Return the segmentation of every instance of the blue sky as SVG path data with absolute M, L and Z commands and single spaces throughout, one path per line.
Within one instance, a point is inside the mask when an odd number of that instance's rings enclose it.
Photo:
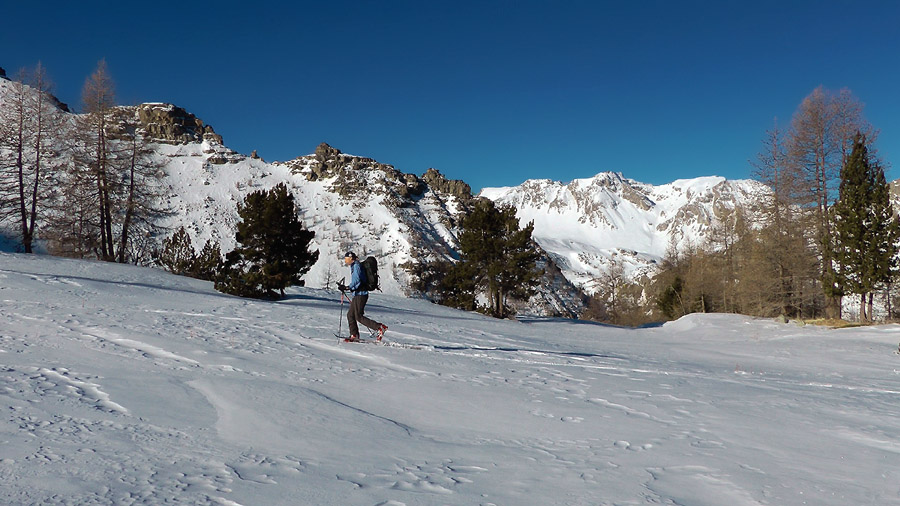
M 247 155 L 254 149 L 269 162 L 311 153 L 320 142 L 419 174 L 431 166 L 474 187 L 515 185 L 533 177 L 568 181 L 611 169 L 639 181 L 656 184 L 705 175 L 750 178 L 750 164 L 775 118 L 786 125 L 801 100 L 820 84 L 830 89 L 850 88 L 866 106 L 865 115 L 881 132 L 878 148 L 888 165 L 900 165 L 900 2 L 809 1 L 514 1 L 118 2 L 6 2 L 0 34 L 0 64 L 9 74 L 42 61 L 60 98 L 78 110 L 81 87 L 100 59 L 105 57 L 121 103 L 171 102 L 187 109 L 215 128 L 229 147 Z

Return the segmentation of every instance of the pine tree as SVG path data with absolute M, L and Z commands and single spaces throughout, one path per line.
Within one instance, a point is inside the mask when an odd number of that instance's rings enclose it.
M 156 263 L 172 273 L 210 281 L 214 281 L 219 270 L 219 266 L 222 262 L 219 245 L 208 239 L 199 254 L 195 253 L 190 236 L 186 229 L 182 226 L 171 236 L 163 240 L 162 248 L 156 251 L 153 256 Z
M 507 300 L 511 297 L 524 299 L 532 295 L 538 284 L 538 277 L 542 273 L 535 268 L 540 254 L 532 240 L 533 222 L 520 229 L 515 209 L 507 205 L 498 208 L 489 199 L 480 199 L 475 205 L 472 211 L 461 223 L 462 230 L 458 237 L 461 255 L 461 259 L 448 276 L 444 284 L 445 289 L 457 303 L 474 303 L 476 297 L 475 286 L 484 291 L 489 302 L 487 311 L 495 317 L 502 318 L 508 315 Z
M 173 235 L 163 240 L 162 247 L 154 256 L 155 262 L 170 272 L 179 275 L 189 275 L 193 268 L 196 258 L 191 239 L 187 231 L 184 227 L 180 227 Z
M 195 278 L 210 281 L 215 281 L 218 275 L 222 261 L 222 257 L 219 244 L 211 240 L 207 240 L 193 264 L 190 275 Z
M 239 246 L 226 255 L 226 259 L 215 286 L 218 290 L 240 296 L 272 299 L 284 296 L 284 288 L 294 285 L 303 285 L 301 278 L 318 259 L 319 251 L 309 252 L 307 248 L 314 237 L 314 232 L 304 229 L 298 218 L 293 195 L 289 193 L 286 185 L 281 183 L 270 191 L 262 190 L 249 194 L 238 208 L 238 214 L 242 221 L 237 224 L 236 239 Z
M 885 179 L 883 169 L 870 156 L 864 135 L 858 132 L 855 138 L 852 152 L 841 171 L 840 196 L 833 208 L 835 227 L 834 240 L 835 248 L 834 255 L 837 265 L 837 278 L 842 288 L 848 292 L 860 295 L 861 299 L 860 320 L 871 321 L 871 304 L 872 292 L 881 285 L 889 283 L 896 275 L 897 266 L 896 259 L 900 229 L 889 199 L 889 189 Z M 866 309 L 866 296 L 870 298 L 868 315 Z

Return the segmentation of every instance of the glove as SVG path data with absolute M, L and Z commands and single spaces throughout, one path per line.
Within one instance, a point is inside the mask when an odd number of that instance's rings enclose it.
M 342 283 L 338 283 L 337 287 L 339 291 L 344 292 L 348 291 L 349 289 L 347 286 Z

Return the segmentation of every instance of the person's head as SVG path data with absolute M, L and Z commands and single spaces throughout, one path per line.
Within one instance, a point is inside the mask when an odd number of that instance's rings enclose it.
M 348 265 L 352 264 L 356 259 L 357 258 L 355 253 L 351 251 L 349 251 L 345 254 L 344 261 L 346 265 Z

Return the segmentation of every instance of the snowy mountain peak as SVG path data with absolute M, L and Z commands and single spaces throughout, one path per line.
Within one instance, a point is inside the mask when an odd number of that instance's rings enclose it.
M 391 165 L 370 158 L 347 154 L 323 142 L 311 153 L 286 162 L 268 163 L 257 157 L 243 155 L 228 148 L 213 128 L 183 108 L 168 103 L 149 103 L 116 109 L 139 124 L 148 139 L 169 194 L 166 203 L 173 213 L 160 223 L 171 233 L 183 226 L 188 230 L 198 250 L 208 239 L 218 244 L 224 253 L 234 248 L 238 206 L 249 193 L 285 183 L 292 190 L 305 226 L 316 233 L 312 248 L 319 250 L 319 260 L 304 278 L 312 288 L 331 285 L 347 273 L 340 258 L 349 248 L 362 255 L 376 255 L 381 261 L 383 291 L 392 294 L 412 295 L 410 269 L 430 260 L 458 258 L 456 235 L 460 219 L 466 214 L 473 198 L 470 186 L 461 180 L 451 180 L 431 167 L 421 175 L 400 172 Z M 626 275 L 636 276 L 648 271 L 663 255 L 668 244 L 697 243 L 706 235 L 722 209 L 750 205 L 754 199 L 748 197 L 761 186 L 750 182 L 731 182 L 715 177 L 679 181 L 656 187 L 625 178 L 621 173 L 601 172 L 590 178 L 571 181 L 531 180 L 513 188 L 485 189 L 480 195 L 515 205 L 523 223 L 535 221 L 535 238 L 569 281 L 590 291 L 593 278 L 614 263 L 624 264 Z M 553 293 L 556 314 L 571 314 L 581 303 L 581 294 L 557 280 L 547 280 L 545 293 Z M 0 97 L 12 83 L 0 80 Z M 557 300 L 563 291 L 567 302 Z M 162 236 L 147 240 L 161 242 Z
M 590 178 L 574 180 L 568 183 L 548 180 L 530 180 L 516 187 L 485 188 L 480 195 L 499 202 L 513 204 L 517 209 L 520 220 L 535 223 L 534 237 L 561 268 L 569 280 L 591 293 L 594 280 L 614 264 L 620 264 L 628 277 L 638 277 L 651 271 L 654 264 L 663 258 L 669 245 L 683 246 L 703 243 L 721 215 L 737 206 L 751 213 L 755 212 L 758 199 L 766 190 L 763 185 L 754 181 L 732 181 L 716 176 L 677 180 L 664 185 L 655 186 L 628 179 L 619 173 L 602 172 Z

